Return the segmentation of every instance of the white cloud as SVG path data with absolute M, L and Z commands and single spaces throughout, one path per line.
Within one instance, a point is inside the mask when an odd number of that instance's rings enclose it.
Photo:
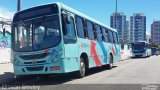
M 8 10 L 2 7 L 0 7 L 0 17 L 7 18 L 8 19 L 12 19 L 15 12 L 11 11 Z

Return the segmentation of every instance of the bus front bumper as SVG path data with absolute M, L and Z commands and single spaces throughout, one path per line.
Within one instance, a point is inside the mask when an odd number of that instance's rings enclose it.
M 45 64 L 43 65 L 26 66 L 22 66 L 14 65 L 14 71 L 15 75 L 32 75 L 47 74 L 53 74 L 56 73 L 54 74 L 63 73 L 66 71 L 62 68 L 64 67 L 60 67 L 63 65 L 57 64 Z
M 132 53 L 132 57 L 145 57 L 147 56 L 143 53 Z

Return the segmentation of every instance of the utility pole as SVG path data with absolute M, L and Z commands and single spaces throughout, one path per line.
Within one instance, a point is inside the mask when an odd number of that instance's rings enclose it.
M 117 29 L 117 0 L 116 0 L 116 4 L 115 13 L 115 29 Z
M 17 5 L 17 12 L 21 10 L 21 0 L 18 0 Z
M 116 7 L 115 11 L 117 14 L 117 0 L 116 1 Z

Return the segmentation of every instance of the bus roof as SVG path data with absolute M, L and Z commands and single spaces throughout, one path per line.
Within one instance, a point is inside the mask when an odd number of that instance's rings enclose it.
M 110 27 L 92 18 L 74 9 L 70 7 L 65 5 L 65 4 L 58 2 L 55 3 L 58 4 L 60 7 L 73 13 L 86 19 L 100 25 L 113 31 L 117 32 L 117 30 Z
M 86 19 L 100 25 L 113 31 L 117 32 L 117 30 L 110 27 L 92 18 L 74 9 L 62 3 L 58 2 L 52 2 L 54 3 L 45 4 L 33 7 L 26 9 L 26 10 L 34 8 L 45 5 L 50 5 L 55 4 L 59 5 L 57 6 L 63 9 L 67 10 L 73 13 Z M 24 9 L 23 11 L 16 12 L 19 13 L 25 11 Z

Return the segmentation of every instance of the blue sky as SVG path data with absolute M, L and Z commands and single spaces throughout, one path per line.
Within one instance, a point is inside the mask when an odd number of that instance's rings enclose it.
M 110 16 L 115 10 L 115 0 L 22 0 L 22 9 L 24 9 L 39 5 L 55 2 L 61 2 L 83 13 L 91 17 L 96 19 L 96 20 L 100 21 L 105 24 L 110 25 Z M 130 16 L 134 14 L 132 13 L 144 13 L 145 16 L 146 14 L 147 20 L 147 32 L 151 33 L 150 32 L 150 26 L 154 19 L 155 20 L 160 20 L 160 9 L 159 4 L 160 6 L 160 0 L 118 0 L 118 12 L 124 12 L 124 14 L 126 14 L 129 21 Z M 6 15 L 13 14 L 15 11 L 16 13 L 17 0 L 1 0 L 0 3 L 0 13 L 4 15 L 5 15 L 5 12 L 9 14 Z

